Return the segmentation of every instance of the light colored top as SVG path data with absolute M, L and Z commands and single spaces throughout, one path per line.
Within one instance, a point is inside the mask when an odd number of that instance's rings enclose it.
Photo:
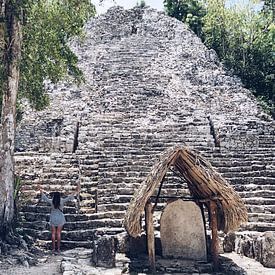
M 51 226 L 55 226 L 55 227 L 59 226 L 63 226 L 66 222 L 65 215 L 64 217 L 63 211 L 64 205 L 66 202 L 74 199 L 74 196 L 72 195 L 68 196 L 65 198 L 60 198 L 60 204 L 59 208 L 55 208 L 53 204 L 52 199 L 49 199 L 43 192 L 41 195 L 41 200 L 46 202 L 51 205 L 51 209 L 50 218 L 49 222 Z
M 59 208 L 62 212 L 63 211 L 64 205 L 65 203 L 74 199 L 74 195 L 70 195 L 65 198 L 60 198 L 60 204 Z M 51 198 L 50 200 L 43 192 L 41 195 L 41 200 L 46 202 L 51 205 L 51 208 L 54 209 L 55 209 Z

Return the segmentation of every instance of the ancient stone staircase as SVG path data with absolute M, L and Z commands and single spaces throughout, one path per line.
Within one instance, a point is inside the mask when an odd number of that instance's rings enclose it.
M 275 184 L 274 175 L 275 157 L 274 122 L 260 110 L 249 92 L 242 87 L 238 79 L 227 74 L 216 58 L 214 53 L 206 49 L 199 40 L 180 22 L 149 10 L 138 10 L 125 11 L 118 8 L 97 19 L 92 20 L 87 26 L 86 40 L 72 45 L 79 58 L 87 82 L 79 88 L 65 83 L 49 87 L 49 94 L 52 100 L 52 106 L 45 111 L 37 113 L 29 112 L 18 128 L 17 150 L 22 152 L 16 153 L 16 169 L 22 183 L 20 212 L 22 217 L 22 225 L 26 233 L 39 239 L 41 244 L 48 244 L 50 237 L 46 222 L 50 208 L 39 202 L 38 191 L 39 184 L 47 193 L 58 189 L 67 194 L 74 192 L 79 184 L 81 191 L 76 200 L 64 208 L 67 222 L 64 228 L 63 238 L 65 247 L 85 246 L 89 247 L 94 237 L 101 234 L 116 235 L 124 231 L 122 221 L 134 191 L 145 178 L 161 152 L 172 145 L 189 146 L 200 151 L 225 178 L 229 180 L 246 202 L 249 213 L 249 223 L 241 230 L 274 230 L 275 204 L 274 200 Z M 185 184 L 171 174 L 162 190 L 162 195 L 188 195 Z M 164 199 L 157 210 L 161 210 L 165 203 Z
M 55 153 L 51 154 L 42 154 L 38 155 L 30 152 L 26 159 L 26 154 L 22 159 L 22 153 L 16 155 L 17 165 L 21 167 L 18 174 L 23 182 L 21 190 L 21 199 L 22 205 L 20 205 L 21 217 L 21 222 L 25 233 L 40 240 L 40 244 L 46 244 L 50 238 L 49 226 L 48 224 L 50 208 L 48 205 L 40 201 L 39 188 L 41 188 L 48 193 L 55 191 L 62 191 L 62 193 L 69 194 L 75 193 L 78 184 L 81 185 L 80 199 L 68 203 L 64 209 L 67 222 L 63 234 L 63 243 L 65 247 L 78 246 L 91 246 L 90 240 L 92 239 L 94 230 L 97 226 L 90 218 L 91 214 L 95 212 L 95 195 L 96 191 L 95 186 L 96 178 L 90 177 L 88 182 L 84 179 L 87 174 L 91 177 L 96 166 L 96 161 L 91 161 L 89 156 L 83 156 L 81 169 L 82 177 L 80 177 L 80 171 L 79 160 L 75 155 Z M 31 173 L 35 170 L 36 174 Z M 90 169 L 86 168 L 88 164 Z
M 239 150 L 227 152 L 223 152 L 214 153 L 209 160 L 225 178 L 229 180 L 234 188 L 244 200 L 248 210 L 249 219 L 249 223 L 243 226 L 242 230 L 262 231 L 275 230 L 274 223 L 275 216 L 274 205 L 275 201 L 274 196 L 275 173 L 274 169 L 275 165 L 275 157 L 274 150 L 270 148 L 261 148 L 253 150 Z

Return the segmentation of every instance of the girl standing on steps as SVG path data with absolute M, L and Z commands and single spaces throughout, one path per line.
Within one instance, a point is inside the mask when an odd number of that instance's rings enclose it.
M 66 221 L 63 212 L 64 205 L 65 203 L 74 199 L 75 195 L 70 195 L 63 199 L 61 196 L 60 192 L 55 192 L 53 193 L 53 197 L 54 198 L 50 199 L 44 194 L 42 189 L 40 189 L 41 196 L 41 200 L 46 202 L 51 205 L 50 221 L 52 237 L 52 253 L 55 253 L 55 242 L 57 239 L 57 252 L 60 253 L 61 232 L 64 225 Z M 77 191 L 76 196 L 78 193 Z

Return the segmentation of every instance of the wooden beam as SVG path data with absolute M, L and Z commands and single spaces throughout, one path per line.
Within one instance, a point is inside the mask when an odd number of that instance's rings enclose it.
M 203 199 L 199 199 L 191 197 L 181 196 L 167 196 L 169 195 L 158 196 L 158 197 L 154 195 L 153 195 L 149 198 L 156 199 L 154 200 L 159 199 L 182 199 L 184 201 L 192 201 L 200 203 L 204 203 L 217 200 L 222 200 L 222 198 L 220 197 L 214 196 L 216 197 L 207 198 Z
M 153 213 L 152 209 L 153 209 L 151 202 L 148 201 L 145 206 L 145 221 L 146 225 L 147 243 L 147 247 L 149 259 L 150 271 L 151 273 L 155 273 L 156 269 L 155 260 L 155 239 L 154 234 L 153 217 Z
M 158 192 L 158 193 L 156 197 L 155 203 L 153 207 L 152 211 L 153 213 L 157 205 L 160 195 L 161 191 L 165 178 L 165 175 L 161 182 Z
M 210 201 L 210 219 L 212 236 L 211 245 L 211 250 L 212 258 L 214 265 L 214 270 L 216 271 L 219 269 L 218 258 L 219 243 L 218 234 L 217 212 L 217 206 L 215 202 L 214 201 Z

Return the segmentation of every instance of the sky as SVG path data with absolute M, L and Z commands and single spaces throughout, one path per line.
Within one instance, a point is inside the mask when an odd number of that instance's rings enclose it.
M 111 7 L 115 5 L 123 6 L 124 8 L 128 9 L 133 7 L 141 0 L 103 0 L 101 4 L 100 1 L 100 0 L 92 0 L 92 3 L 95 4 L 97 11 L 98 14 L 101 14 L 105 12 Z M 158 10 L 162 11 L 164 10 L 163 1 L 164 0 L 145 0 L 146 5 L 147 5 Z M 227 4 L 230 5 L 242 2 L 248 2 L 248 0 L 227 0 Z
M 134 0 L 103 0 L 102 5 L 99 0 L 93 0 L 92 3 L 95 4 L 97 11 L 98 14 L 104 13 L 109 8 L 115 5 L 123 6 L 125 9 L 131 8 L 135 6 L 137 2 L 141 2 L 140 1 Z M 145 0 L 146 5 L 151 6 L 149 7 L 155 8 L 162 11 L 164 10 L 163 5 L 163 0 Z

